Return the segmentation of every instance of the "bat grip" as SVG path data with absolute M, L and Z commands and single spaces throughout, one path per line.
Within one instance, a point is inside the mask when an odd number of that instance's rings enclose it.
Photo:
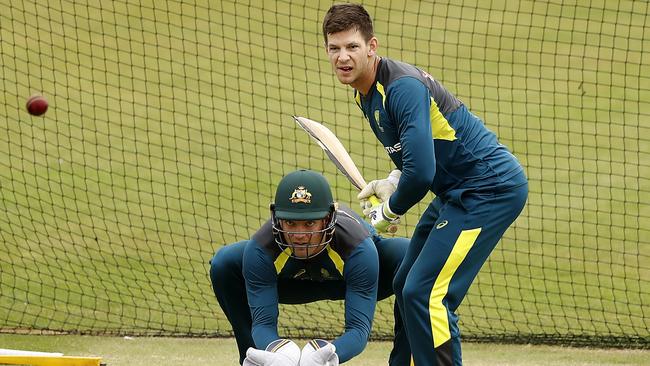
M 371 195 L 368 199 L 372 206 L 376 206 L 380 204 L 381 203 L 378 198 L 374 195 Z

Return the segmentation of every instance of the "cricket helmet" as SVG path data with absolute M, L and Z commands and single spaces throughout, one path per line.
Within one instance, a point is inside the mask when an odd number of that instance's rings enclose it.
M 278 184 L 274 201 L 271 205 L 273 232 L 275 240 L 282 250 L 299 246 L 303 248 L 314 249 L 314 253 L 310 253 L 307 257 L 294 257 L 304 259 L 316 256 L 331 242 L 336 222 L 336 205 L 329 184 L 323 175 L 310 170 L 301 169 L 285 175 Z M 282 229 L 281 220 L 293 221 L 310 220 L 320 220 L 325 219 L 322 230 L 306 232 L 296 232 Z M 309 239 L 314 235 L 322 234 L 322 240 L 317 244 L 305 243 L 292 243 L 287 238 L 293 234 L 310 234 Z

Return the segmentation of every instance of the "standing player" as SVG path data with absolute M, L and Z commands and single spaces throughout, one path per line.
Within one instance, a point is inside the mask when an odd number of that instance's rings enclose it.
M 376 302 L 393 295 L 392 282 L 408 246 L 408 238 L 381 238 L 373 228 L 347 207 L 337 207 L 326 179 L 321 174 L 307 170 L 299 170 L 288 174 L 278 184 L 274 202 L 271 206 L 271 218 L 250 239 L 225 246 L 219 250 L 211 260 L 210 276 L 216 298 L 232 326 L 239 350 L 240 360 L 245 365 L 274 366 L 296 366 L 300 357 L 300 366 L 335 366 L 356 356 L 365 348 L 371 329 Z M 279 310 L 277 304 L 302 304 L 325 299 L 345 301 L 345 332 L 329 344 L 321 342 L 321 349 L 310 355 L 303 348 L 302 357 L 298 346 L 290 340 L 281 340 L 277 330 Z M 399 313 L 395 305 L 395 330 L 394 347 L 388 363 L 393 366 L 408 365 L 410 357 L 410 350 Z
M 370 182 L 358 196 L 373 226 L 381 232 L 418 202 L 430 191 L 436 196 L 423 214 L 415 229 L 406 255 L 395 279 L 394 288 L 409 340 L 415 365 L 462 365 L 460 338 L 456 310 L 483 264 L 504 233 L 524 207 L 528 192 L 527 178 L 517 160 L 478 117 L 469 112 L 464 104 L 427 73 L 411 65 L 381 57 L 377 53 L 378 45 L 370 16 L 360 4 L 341 4 L 332 6 L 325 15 L 322 28 L 327 53 L 335 74 L 339 81 L 354 88 L 354 99 L 397 168 L 387 179 Z M 374 192 L 383 202 L 375 207 L 368 207 L 367 198 Z M 402 171 L 397 186 L 392 182 Z

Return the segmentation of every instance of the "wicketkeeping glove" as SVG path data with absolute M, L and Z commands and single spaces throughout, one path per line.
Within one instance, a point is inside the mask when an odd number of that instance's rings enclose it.
M 397 230 L 397 226 L 400 222 L 400 216 L 392 212 L 389 206 L 389 199 L 380 204 L 364 210 L 363 212 L 365 216 L 370 218 L 370 222 L 373 227 L 380 233 L 386 233 L 384 232 L 395 233 Z
M 386 202 L 390 196 L 394 193 L 397 187 L 401 174 L 401 170 L 393 170 L 386 179 L 374 180 L 361 190 L 357 197 L 359 199 L 362 210 L 368 209 L 374 205 L 368 199 L 374 194 L 381 202 Z
M 339 359 L 334 344 L 321 340 L 311 340 L 302 350 L 299 366 L 339 366 Z
M 299 366 L 300 355 L 301 351 L 298 345 L 293 341 L 286 339 L 280 339 L 273 342 L 267 346 L 266 350 L 261 350 L 250 347 L 246 353 L 246 357 L 243 362 L 242 366 Z

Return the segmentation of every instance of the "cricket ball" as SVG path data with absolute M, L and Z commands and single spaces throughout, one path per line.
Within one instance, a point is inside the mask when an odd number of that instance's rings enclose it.
M 37 116 L 41 116 L 47 111 L 48 107 L 48 103 L 46 99 L 41 95 L 33 95 L 27 100 L 26 107 L 27 111 L 32 115 Z

